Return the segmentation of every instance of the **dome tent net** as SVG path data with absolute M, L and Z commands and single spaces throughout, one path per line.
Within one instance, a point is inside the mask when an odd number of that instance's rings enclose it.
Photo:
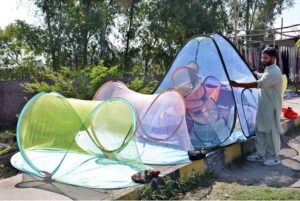
M 147 95 L 135 92 L 127 88 L 125 84 L 121 82 L 113 82 L 111 81 L 104 84 L 95 94 L 94 99 L 102 101 L 119 97 L 126 99 L 132 104 L 135 109 L 137 117 L 137 126 L 136 133 L 138 148 L 143 162 L 149 164 L 175 164 L 189 162 L 188 158 L 187 151 L 193 149 L 192 147 L 187 129 L 185 118 L 185 108 L 183 98 L 177 91 L 171 90 L 158 94 Z
M 246 81 L 255 81 L 256 79 L 245 62 L 231 43 L 222 36 L 217 33 L 210 37 L 195 37 L 187 42 L 176 55 L 168 71 L 158 87 L 154 93 L 159 93 L 167 89 L 177 89 L 184 97 L 186 108 L 186 120 L 190 136 L 192 143 L 195 148 L 206 148 L 231 144 L 237 141 L 246 140 L 246 137 L 254 136 L 255 118 L 257 104 L 258 90 L 255 89 L 242 93 L 243 89 L 239 88 L 232 88 L 229 84 L 229 80 Z
M 235 80 L 239 82 L 255 82 L 256 78 L 251 71 L 250 68 L 230 41 L 223 36 L 218 34 L 214 34 L 213 38 L 219 49 L 224 62 L 224 65 L 226 69 L 229 80 Z M 233 90 L 239 118 L 243 132 L 246 137 L 250 137 L 254 135 L 255 129 L 250 129 L 249 125 L 254 125 L 255 128 L 255 118 L 248 118 L 252 116 L 251 113 L 256 114 L 258 100 L 258 96 L 259 90 L 257 89 L 248 90 L 247 93 L 243 94 L 243 88 L 233 88 Z M 248 102 L 250 103 L 251 107 L 248 106 L 248 110 L 244 113 L 245 108 L 242 100 L 242 96 L 245 99 L 249 99 Z
M 119 98 L 102 102 L 98 101 L 87 101 L 65 98 L 61 95 L 56 93 L 40 93 L 32 98 L 25 106 L 19 118 L 17 130 L 17 139 L 20 152 L 14 155 L 11 161 L 13 166 L 20 170 L 40 177 L 49 178 L 65 183 L 86 187 L 112 189 L 138 185 L 130 179 L 133 174 L 146 168 L 143 164 L 137 150 L 134 134 L 136 123 L 134 111 L 132 107 L 126 100 Z M 91 153 L 86 151 L 77 145 L 76 141 L 80 133 L 86 133 L 95 147 L 100 151 L 96 154 Z

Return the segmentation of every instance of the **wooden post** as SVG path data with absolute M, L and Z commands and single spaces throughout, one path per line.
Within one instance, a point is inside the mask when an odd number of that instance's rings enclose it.
M 234 42 L 236 46 L 237 44 L 237 29 L 238 19 L 238 15 L 237 8 L 238 10 L 237 0 L 234 0 Z

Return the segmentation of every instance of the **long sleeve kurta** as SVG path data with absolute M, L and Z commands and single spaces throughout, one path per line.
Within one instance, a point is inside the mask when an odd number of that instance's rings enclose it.
M 273 129 L 277 129 L 279 133 L 281 132 L 280 119 L 281 115 L 282 103 L 282 76 L 280 68 L 274 64 L 265 68 L 264 73 L 257 73 L 258 79 L 258 88 L 261 89 L 259 97 L 258 109 L 257 113 L 256 122 L 256 130 L 262 132 L 269 132 L 273 130 Z

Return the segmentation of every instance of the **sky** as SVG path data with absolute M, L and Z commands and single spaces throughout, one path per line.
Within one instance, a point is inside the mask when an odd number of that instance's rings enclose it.
M 283 18 L 283 26 L 287 26 L 295 24 L 300 24 L 300 0 L 295 0 L 295 4 L 294 7 L 291 8 L 283 11 L 282 15 L 283 16 L 277 18 L 274 24 L 274 27 L 281 27 L 281 17 Z M 298 31 L 300 29 L 299 27 Z
M 18 19 L 23 20 L 24 20 L 28 23 L 38 25 L 40 25 L 41 21 L 41 19 L 35 15 L 36 9 L 32 1 L 26 0 L 0 0 L 0 27 L 3 28 Z M 287 10 L 283 11 L 282 16 L 278 17 L 275 22 L 274 27 L 280 27 L 281 25 L 281 17 L 283 17 L 283 26 L 286 26 L 294 24 L 300 24 L 300 0 L 295 0 L 295 5 L 294 7 Z
M 9 24 L 13 22 L 18 19 L 20 20 L 24 20 L 28 23 L 33 24 L 40 25 L 40 21 L 35 15 L 36 10 L 34 5 L 32 1 L 24 0 L 0 0 L 0 27 L 3 28 Z

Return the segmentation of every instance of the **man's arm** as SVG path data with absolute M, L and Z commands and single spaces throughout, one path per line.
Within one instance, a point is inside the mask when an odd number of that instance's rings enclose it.
M 257 82 L 245 83 L 238 83 L 234 81 L 229 81 L 229 84 L 233 87 L 249 88 L 257 88 L 258 85 Z

